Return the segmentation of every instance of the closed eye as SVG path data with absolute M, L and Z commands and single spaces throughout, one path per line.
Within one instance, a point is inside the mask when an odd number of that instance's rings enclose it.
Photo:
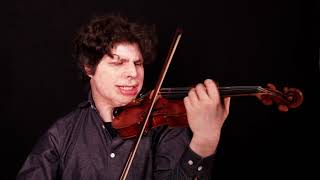
M 116 65 L 121 65 L 125 62 L 123 61 L 113 61 L 115 62 L 111 62 L 111 64 Z
M 142 61 L 136 61 L 135 64 L 136 66 L 140 66 L 144 64 L 143 63 Z

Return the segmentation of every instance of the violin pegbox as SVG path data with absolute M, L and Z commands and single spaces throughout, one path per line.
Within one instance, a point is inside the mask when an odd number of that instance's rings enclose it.
M 278 110 L 282 112 L 286 112 L 290 109 L 299 107 L 302 103 L 304 99 L 303 93 L 298 89 L 296 88 L 283 87 L 283 92 L 279 91 L 274 84 L 268 83 L 266 88 L 261 88 L 261 93 L 257 93 L 256 96 L 264 105 L 271 105 L 275 104 L 278 106 Z

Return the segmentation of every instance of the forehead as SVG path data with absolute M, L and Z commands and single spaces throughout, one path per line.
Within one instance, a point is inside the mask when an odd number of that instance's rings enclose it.
M 114 48 L 111 49 L 111 53 L 114 54 L 118 55 L 123 58 L 135 60 L 141 60 L 143 59 L 142 56 L 140 49 L 137 43 L 119 43 L 115 45 Z

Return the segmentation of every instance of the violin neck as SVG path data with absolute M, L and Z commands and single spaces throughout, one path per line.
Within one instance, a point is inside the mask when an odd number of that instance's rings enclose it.
M 270 91 L 261 87 L 262 86 L 230 86 L 226 87 L 218 87 L 219 92 L 222 97 L 244 96 L 248 96 L 252 95 L 253 96 L 257 94 L 264 93 L 270 93 Z M 185 97 L 191 88 L 192 87 L 181 87 L 177 88 L 161 88 L 160 93 L 160 95 L 166 98 L 171 99 L 180 99 Z

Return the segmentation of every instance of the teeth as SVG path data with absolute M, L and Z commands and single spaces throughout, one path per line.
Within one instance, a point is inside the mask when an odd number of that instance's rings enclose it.
M 120 88 L 124 90 L 132 90 L 133 88 L 133 86 L 121 86 Z

